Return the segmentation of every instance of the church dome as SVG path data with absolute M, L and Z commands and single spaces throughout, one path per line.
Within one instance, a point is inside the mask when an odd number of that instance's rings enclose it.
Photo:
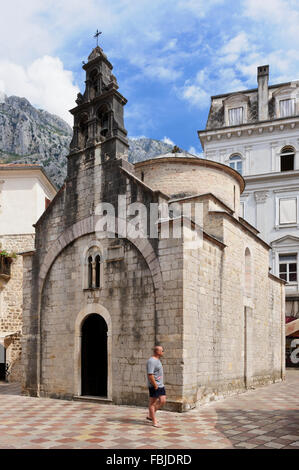
M 228 166 L 209 160 L 197 157 L 184 153 L 167 153 L 151 159 L 136 163 L 135 168 L 136 175 L 155 190 L 159 190 L 168 195 L 172 198 L 177 197 L 184 197 L 211 193 L 215 196 L 220 199 L 233 210 L 239 207 L 240 195 L 244 190 L 245 184 L 243 177 L 236 171 Z

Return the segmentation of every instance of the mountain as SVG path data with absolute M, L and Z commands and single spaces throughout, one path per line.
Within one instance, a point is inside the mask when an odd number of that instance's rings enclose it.
M 32 106 L 27 99 L 14 96 L 9 97 L 0 93 L 0 163 L 34 163 L 42 165 L 45 169 L 48 175 L 59 188 L 62 184 L 66 176 L 67 162 L 67 156 L 72 135 L 72 129 L 65 121 L 57 116 Z M 138 139 L 129 139 L 129 161 L 133 163 L 148 159 L 171 151 L 173 147 L 165 142 L 148 138 L 140 138 Z

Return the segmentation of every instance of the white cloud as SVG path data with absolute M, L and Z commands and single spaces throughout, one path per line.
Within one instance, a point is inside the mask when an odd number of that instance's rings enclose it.
M 219 62 L 225 64 L 235 64 L 239 60 L 241 55 L 251 52 L 255 50 L 255 44 L 248 36 L 245 32 L 241 32 L 237 34 L 237 35 L 230 39 L 223 45 L 218 54 L 219 56 Z
M 163 142 L 170 145 L 174 146 L 175 144 L 171 139 L 165 136 L 163 139 Z
M 178 94 L 190 104 L 199 108 L 204 108 L 209 104 L 210 98 L 208 93 L 199 85 L 195 83 L 196 84 L 191 84 L 189 80 L 185 82 L 185 83 L 181 90 L 179 90 Z
M 56 57 L 45 56 L 34 61 L 26 67 L 9 62 L 0 60 L 0 91 L 4 92 L 8 95 L 14 95 L 26 97 L 32 104 L 37 106 L 50 112 L 56 114 L 64 119 L 70 124 L 72 124 L 72 117 L 68 111 L 71 108 L 75 106 L 75 99 L 79 89 L 73 83 L 73 77 L 72 72 L 65 70 L 60 59 Z
M 194 15 L 199 18 L 201 18 L 205 17 L 211 8 L 224 2 L 226 0 L 180 0 L 178 4 L 179 6 L 182 10 L 186 10 L 193 14 Z
M 272 23 L 281 24 L 284 17 L 288 17 L 289 21 L 293 22 L 293 18 L 289 15 L 292 15 L 298 18 L 298 2 L 290 0 L 245 0 L 244 3 L 244 15 L 249 17 L 256 21 L 260 21 Z

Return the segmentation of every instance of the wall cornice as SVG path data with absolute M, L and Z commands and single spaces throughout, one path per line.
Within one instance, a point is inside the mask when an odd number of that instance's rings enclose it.
M 292 130 L 294 129 L 298 131 L 299 127 L 299 116 L 294 116 L 296 117 L 281 118 L 265 121 L 250 123 L 234 126 L 200 130 L 197 132 L 203 147 L 206 142 L 214 141 L 227 140 L 234 138 L 249 137 L 253 135 L 260 135 L 264 133 L 282 132 L 286 130 Z M 280 137 L 274 137 L 277 139 Z

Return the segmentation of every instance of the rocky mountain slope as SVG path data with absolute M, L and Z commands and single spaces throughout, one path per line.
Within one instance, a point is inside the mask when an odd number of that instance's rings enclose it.
M 8 97 L 2 94 L 0 97 L 0 163 L 36 163 L 42 165 L 45 169 L 47 173 L 57 186 L 61 186 L 66 175 L 67 155 L 69 150 L 69 146 L 72 136 L 72 129 L 65 121 L 58 117 L 45 111 L 38 109 L 31 105 L 27 99 L 14 96 Z M 154 157 L 172 150 L 172 146 L 166 143 L 157 140 L 146 138 L 130 139 L 129 161 L 133 163 Z

